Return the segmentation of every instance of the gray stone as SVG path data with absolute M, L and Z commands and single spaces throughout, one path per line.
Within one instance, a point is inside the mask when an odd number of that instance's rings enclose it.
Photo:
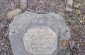
M 26 12 L 23 13 L 13 18 L 15 19 L 10 23 L 9 28 L 9 32 L 10 30 L 9 35 L 10 40 L 12 47 L 12 48 L 14 55 L 56 55 L 59 50 L 60 48 L 61 50 L 61 46 L 59 45 L 59 41 L 63 39 L 69 39 L 71 37 L 70 34 L 70 30 L 66 23 L 64 19 L 61 15 L 55 13 L 41 14 L 34 13 L 26 11 Z

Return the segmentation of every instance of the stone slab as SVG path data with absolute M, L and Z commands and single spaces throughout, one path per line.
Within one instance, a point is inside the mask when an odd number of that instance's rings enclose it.
M 57 44 L 59 44 L 59 40 L 65 39 L 65 38 L 69 39 L 71 37 L 70 34 L 70 30 L 66 23 L 64 19 L 61 15 L 55 13 L 41 14 L 34 13 L 26 11 L 26 12 L 23 13 L 13 18 L 15 19 L 10 23 L 9 28 L 9 36 L 12 47 L 12 48 L 14 55 L 56 55 L 59 49 L 60 49 L 60 45 Z

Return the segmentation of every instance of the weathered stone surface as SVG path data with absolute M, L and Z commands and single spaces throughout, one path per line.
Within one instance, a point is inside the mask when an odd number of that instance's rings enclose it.
M 56 49 L 57 45 L 56 41 L 57 43 L 56 35 L 57 37 L 56 33 L 52 32 L 54 31 L 47 27 L 37 27 L 35 28 L 28 29 L 27 33 L 25 34 L 23 38 L 25 49 L 32 54 L 36 54 L 34 55 L 39 54 L 45 54 L 43 55 L 48 54 L 52 54 Z
M 25 12 L 20 15 L 16 16 L 12 22 L 10 23 L 9 30 L 10 31 L 9 34 L 10 42 L 11 42 L 14 55 L 56 55 L 61 46 L 59 44 L 59 40 L 65 39 L 69 39 L 70 37 L 70 30 L 68 26 L 66 24 L 64 19 L 61 15 L 53 13 L 43 14 L 32 13 L 27 11 Z

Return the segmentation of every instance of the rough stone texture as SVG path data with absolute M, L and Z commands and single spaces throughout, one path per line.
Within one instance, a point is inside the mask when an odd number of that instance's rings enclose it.
M 27 33 L 25 34 L 23 38 L 25 49 L 32 54 L 36 54 L 34 55 L 39 54 L 45 54 L 43 55 L 48 54 L 52 54 L 56 49 L 57 45 L 56 41 L 57 43 L 56 35 L 57 37 L 56 33 L 53 32 L 50 28 L 46 27 L 35 27 L 37 28 L 33 27 L 35 28 L 28 29 Z
M 28 12 L 27 11 L 23 13 L 13 18 L 15 19 L 10 23 L 9 28 L 9 32 L 10 30 L 9 34 L 10 42 L 11 42 L 14 55 L 33 55 L 31 54 L 37 55 L 56 55 L 59 49 L 61 49 L 61 46 L 59 45 L 59 41 L 63 39 L 69 39 L 70 37 L 70 30 L 66 23 L 65 22 L 64 18 L 60 15 L 58 14 L 52 13 L 44 14 L 40 14 Z M 43 43 L 47 43 L 48 44 L 44 45 L 44 47 L 37 45 L 36 47 L 36 43 L 37 43 L 39 42 L 34 42 L 34 41 L 38 41 L 40 40 L 38 39 L 38 40 L 36 39 L 35 38 L 35 37 L 40 38 L 38 37 L 40 36 L 41 38 L 39 39 L 43 39 L 39 44 L 43 44 L 41 43 L 45 40 L 47 41 Z M 35 44 L 34 47 L 38 48 L 38 50 L 36 49 L 33 50 L 29 47 L 28 45 L 28 48 L 26 42 L 27 44 L 28 43 L 30 46 L 32 42 L 33 40 L 34 43 Z M 38 29 L 37 31 L 41 28 L 42 31 L 43 29 L 44 31 L 45 32 L 41 34 L 40 35 L 41 31 L 40 32 L 40 33 L 39 32 L 33 31 L 27 32 L 30 30 L 36 29 L 34 28 Z M 47 36 L 46 34 L 44 29 L 42 27 L 47 28 L 47 30 L 50 33 L 47 32 L 49 35 L 48 34 Z M 27 42 L 26 41 L 27 35 L 30 35 L 32 36 L 28 36 L 29 39 L 30 37 L 29 42 L 27 39 Z M 54 34 L 54 35 L 50 37 L 50 35 L 51 32 L 54 31 L 52 32 L 57 34 Z M 44 48 L 49 48 L 51 46 L 50 50 L 48 49 L 44 50 L 48 52 L 45 52 L 43 50 Z M 42 51 L 45 53 L 48 53 L 46 54 L 42 54 L 42 53 Z M 38 52 L 37 51 L 39 51 L 40 49 L 41 51 L 40 50 L 41 53 Z M 45 34 L 45 36 L 41 37 L 43 34 L 44 36 Z M 50 45 L 51 43 L 55 45 Z M 51 31 L 50 31 L 48 30 L 50 28 Z M 33 32 L 33 36 L 32 34 L 32 33 L 29 32 Z M 32 44 L 31 48 L 33 46 L 33 45 Z M 46 37 L 48 36 L 49 37 L 48 38 Z M 56 44 L 53 43 L 57 42 L 56 43 Z M 39 34 L 35 34 L 36 33 L 37 33 Z M 45 39 L 49 39 L 47 40 Z M 30 48 L 30 52 L 29 50 Z M 36 50 L 36 51 L 33 51 L 35 50 Z M 50 42 L 51 41 L 53 42 Z

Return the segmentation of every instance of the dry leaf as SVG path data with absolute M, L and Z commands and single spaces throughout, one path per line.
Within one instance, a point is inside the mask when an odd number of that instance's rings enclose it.
M 69 44 L 69 40 L 62 40 L 61 42 L 61 46 L 64 47 L 68 47 L 70 43 Z

